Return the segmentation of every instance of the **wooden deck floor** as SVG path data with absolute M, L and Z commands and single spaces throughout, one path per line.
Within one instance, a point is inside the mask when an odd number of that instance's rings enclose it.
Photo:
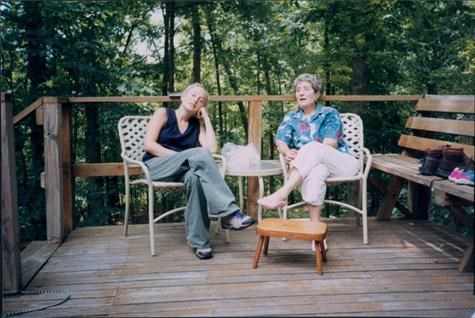
M 56 307 L 22 315 L 22 317 L 106 316 L 268 316 L 275 315 L 352 316 L 473 317 L 475 310 L 474 273 L 461 273 L 456 269 L 468 241 L 428 221 L 403 221 L 377 222 L 370 220 L 368 246 L 362 245 L 362 229 L 355 227 L 353 220 L 329 220 L 328 263 L 324 264 L 324 276 L 315 274 L 314 258 L 308 241 L 271 239 L 268 257 L 262 256 L 257 270 L 251 268 L 257 241 L 254 227 L 238 232 L 232 232 L 229 246 L 224 242 L 223 235 L 211 235 L 216 257 L 208 261 L 199 261 L 185 243 L 183 224 L 160 224 L 156 226 L 157 234 L 158 255 L 152 258 L 149 254 L 147 225 L 132 225 L 128 237 L 122 236 L 122 226 L 79 228 L 61 245 L 29 285 L 28 290 L 42 289 L 61 290 L 71 295 L 71 299 Z M 3 312 L 44 305 L 59 297 L 48 294 L 4 299 Z

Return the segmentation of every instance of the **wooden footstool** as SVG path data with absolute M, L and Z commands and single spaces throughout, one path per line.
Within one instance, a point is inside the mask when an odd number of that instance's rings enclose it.
M 327 259 L 323 241 L 326 237 L 328 225 L 319 221 L 301 220 L 293 220 L 285 219 L 270 218 L 264 219 L 256 226 L 256 232 L 260 235 L 254 259 L 253 268 L 257 268 L 263 244 L 264 246 L 264 255 L 267 255 L 269 240 L 270 237 L 281 237 L 291 239 L 298 239 L 311 241 L 315 241 L 316 269 L 319 274 L 323 276 L 322 258 L 325 263 Z

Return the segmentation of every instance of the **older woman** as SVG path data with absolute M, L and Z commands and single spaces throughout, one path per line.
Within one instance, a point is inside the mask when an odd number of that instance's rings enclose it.
M 343 177 L 357 175 L 359 168 L 358 160 L 351 156 L 343 139 L 343 128 L 338 111 L 331 107 L 326 107 L 317 102 L 321 95 L 322 84 L 319 78 L 310 74 L 301 74 L 294 80 L 293 85 L 295 95 L 299 108 L 286 114 L 277 131 L 276 142 L 277 149 L 284 157 L 290 168 L 288 181 L 278 191 L 257 201 L 267 209 L 273 209 L 284 206 L 291 191 L 301 184 L 301 196 L 307 204 L 311 220 L 319 221 L 326 190 L 325 179 L 329 177 Z
M 208 235 L 210 222 L 209 217 L 221 217 L 221 226 L 226 229 L 241 230 L 253 224 L 253 220 L 241 212 L 235 202 L 235 198 L 220 174 L 210 152 L 216 152 L 217 146 L 215 133 L 205 107 L 208 99 L 208 93 L 200 83 L 194 83 L 186 88 L 181 97 L 181 103 L 178 109 L 160 108 L 153 115 L 148 125 L 144 142 L 145 154 L 143 160 L 149 169 L 153 180 L 158 181 L 184 182 L 187 190 L 187 203 L 185 213 L 185 222 L 187 242 L 194 250 L 197 257 L 201 259 L 208 259 L 214 257 Z

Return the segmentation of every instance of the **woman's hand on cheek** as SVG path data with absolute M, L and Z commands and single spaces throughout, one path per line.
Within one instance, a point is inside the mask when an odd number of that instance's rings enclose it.
M 197 111 L 196 116 L 198 119 L 203 120 L 207 118 L 208 116 L 207 112 L 205 108 L 201 108 L 201 109 Z

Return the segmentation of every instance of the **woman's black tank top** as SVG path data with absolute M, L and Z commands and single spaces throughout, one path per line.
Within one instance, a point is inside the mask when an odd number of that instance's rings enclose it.
M 175 110 L 170 108 L 166 108 L 167 116 L 167 120 L 165 124 L 162 128 L 157 141 L 163 147 L 179 152 L 192 148 L 197 147 L 200 130 L 200 126 L 199 119 L 192 117 L 189 120 L 189 124 L 183 135 L 180 131 L 177 122 Z M 143 161 L 147 161 L 155 156 L 147 152 L 143 156 Z

